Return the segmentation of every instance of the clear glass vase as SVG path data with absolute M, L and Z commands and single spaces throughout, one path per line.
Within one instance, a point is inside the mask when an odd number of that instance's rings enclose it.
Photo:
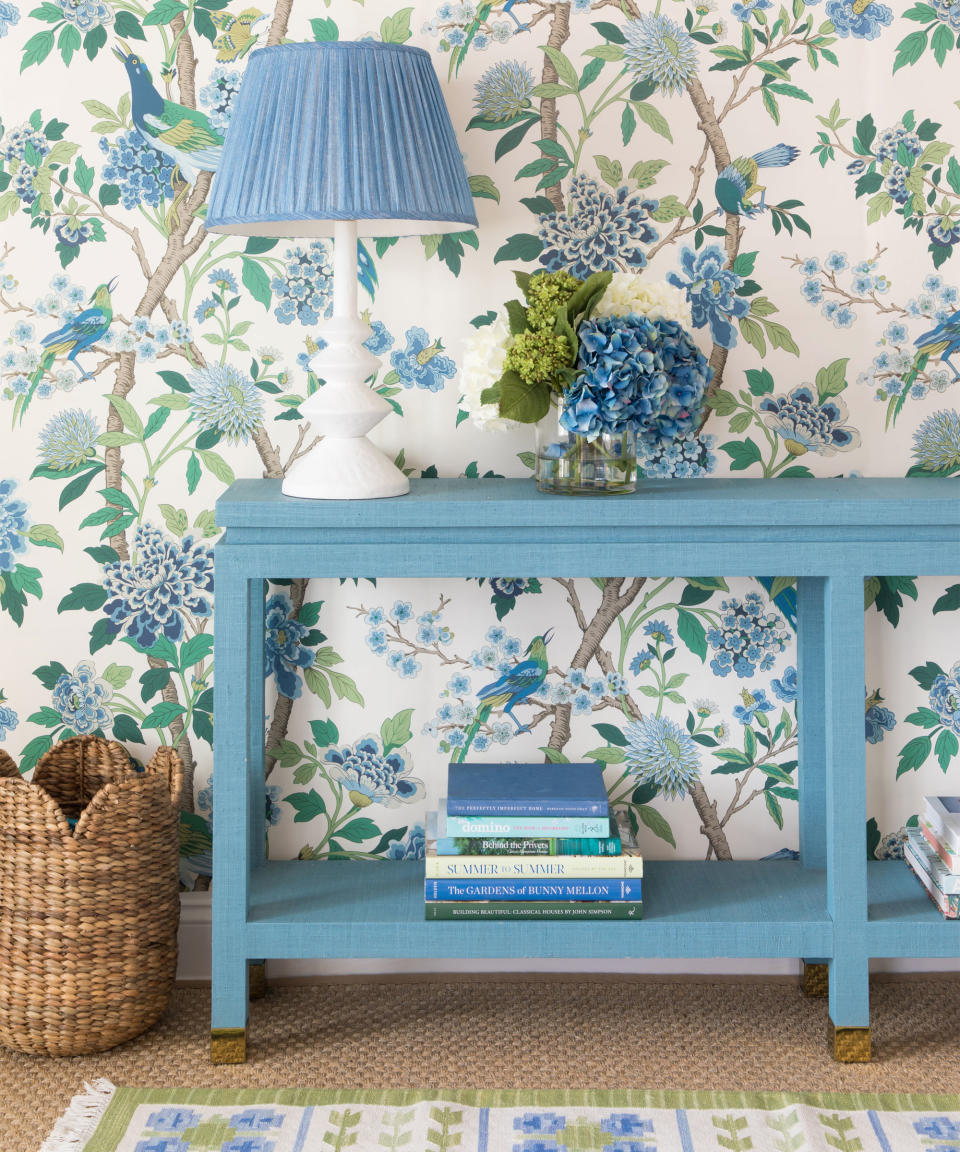
M 604 433 L 591 440 L 568 431 L 560 423 L 561 409 L 552 406 L 550 412 L 536 425 L 536 483 L 541 492 L 559 494 L 621 494 L 634 492 L 636 487 L 636 438 L 633 430 L 610 434 Z

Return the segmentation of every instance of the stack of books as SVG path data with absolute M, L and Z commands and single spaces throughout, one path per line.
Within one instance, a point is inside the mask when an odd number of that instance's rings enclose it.
M 611 816 L 600 764 L 450 764 L 447 799 L 441 802 L 440 811 L 428 813 L 425 877 L 425 918 L 438 920 L 575 919 L 639 919 L 642 915 L 642 859 L 630 832 Z
M 904 849 L 905 860 L 945 918 L 960 919 L 960 797 L 928 796 L 925 800 L 925 807 L 917 828 L 907 828 L 908 839 Z

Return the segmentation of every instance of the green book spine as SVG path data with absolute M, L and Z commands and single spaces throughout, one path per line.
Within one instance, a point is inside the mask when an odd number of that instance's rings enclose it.
M 425 906 L 425 919 L 430 920 L 529 920 L 533 919 L 590 920 L 636 920 L 642 918 L 642 901 L 603 901 L 591 902 L 561 901 L 541 902 L 537 901 L 519 902 L 494 901 L 490 902 L 426 901 Z

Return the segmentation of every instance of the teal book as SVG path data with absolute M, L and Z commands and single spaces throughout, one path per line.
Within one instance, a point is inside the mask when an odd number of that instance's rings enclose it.
M 642 878 L 553 877 L 545 879 L 483 879 L 425 878 L 425 900 L 432 901 L 504 900 L 509 901 L 573 900 L 580 901 L 641 901 Z
M 609 835 L 609 819 L 608 815 L 580 817 L 547 816 L 537 817 L 511 816 L 451 816 L 446 814 L 446 800 L 442 799 L 438 816 L 438 838 L 453 837 L 490 837 L 578 838 L 582 837 L 601 838 Z
M 609 804 L 603 778 L 602 765 L 598 763 L 480 763 L 467 762 L 448 765 L 447 816 L 590 817 L 609 817 Z
M 427 814 L 426 832 L 429 851 L 438 856 L 464 856 L 469 857 L 492 856 L 558 856 L 619 857 L 625 844 L 623 827 L 619 826 L 614 816 L 610 817 L 608 834 L 603 837 L 492 837 L 470 836 L 466 837 L 438 836 L 438 815 L 432 811 Z
M 487 920 L 569 920 L 642 920 L 642 901 L 585 902 L 567 901 L 543 902 L 476 902 L 460 903 L 452 901 L 426 902 L 424 919 L 437 921 L 466 920 L 480 921 Z

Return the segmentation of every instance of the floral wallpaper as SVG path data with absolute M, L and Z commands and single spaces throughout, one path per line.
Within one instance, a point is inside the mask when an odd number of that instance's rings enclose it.
M 315 439 L 299 407 L 320 384 L 307 367 L 332 300 L 330 244 L 206 235 L 205 204 L 249 51 L 259 44 L 368 37 L 423 46 L 432 54 L 462 146 L 481 225 L 474 232 L 360 243 L 362 302 L 382 368 L 373 383 L 397 412 L 373 434 L 411 476 L 530 476 L 533 436 L 484 412 L 485 341 L 501 340 L 496 312 L 513 290 L 513 271 L 639 272 L 656 294 L 680 294 L 713 372 L 705 421 L 642 455 L 648 477 L 955 475 L 960 469 L 960 116 L 954 81 L 960 59 L 960 3 L 942 0 L 893 6 L 878 0 L 523 0 L 395 5 L 367 0 L 279 1 L 268 11 L 219 0 L 0 0 L 0 47 L 8 78 L 0 111 L 0 420 L 5 430 L 0 468 L 0 739 L 27 772 L 56 740 L 102 731 L 145 760 L 159 742 L 179 747 L 192 780 L 182 819 L 183 884 L 202 887 L 210 871 L 215 499 L 236 476 L 279 476 Z M 649 856 L 744 857 L 793 853 L 797 842 L 795 583 L 789 574 L 761 579 L 522 579 L 490 571 L 468 581 L 288 581 L 281 572 L 266 590 L 267 818 L 272 856 L 399 858 L 423 853 L 425 812 L 441 797 L 446 762 L 457 756 L 599 760 Z M 960 741 L 960 582 L 879 573 L 865 583 L 868 643 L 864 712 L 869 781 L 868 853 L 895 856 L 925 791 L 956 788 Z M 488 689 L 534 649 L 547 668 L 534 690 L 504 699 Z

